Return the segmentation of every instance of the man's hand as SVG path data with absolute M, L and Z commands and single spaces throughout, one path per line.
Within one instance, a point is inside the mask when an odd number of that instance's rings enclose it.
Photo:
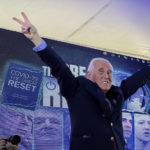
M 42 39 L 39 35 L 36 28 L 33 26 L 24 12 L 21 13 L 21 14 L 24 20 L 24 21 L 21 20 L 15 17 L 13 17 L 13 20 L 20 24 L 21 26 L 21 30 L 23 34 L 35 44 L 35 46 L 41 45 L 40 44 L 42 41 Z

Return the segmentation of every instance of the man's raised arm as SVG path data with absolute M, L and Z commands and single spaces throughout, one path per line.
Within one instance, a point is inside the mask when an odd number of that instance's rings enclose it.
M 51 68 L 51 74 L 55 77 L 56 77 L 60 86 L 60 89 L 63 96 L 68 97 L 72 96 L 75 92 L 74 92 L 77 88 L 76 89 L 77 83 L 75 77 L 74 77 L 66 64 L 62 59 L 60 56 L 58 56 L 56 52 L 49 46 L 47 44 L 39 35 L 36 28 L 32 25 L 25 13 L 22 12 L 21 14 L 24 20 L 24 21 L 21 20 L 15 17 L 12 19 L 21 25 L 21 29 L 23 34 L 34 43 L 35 47 L 33 49 L 40 57 L 43 62 Z

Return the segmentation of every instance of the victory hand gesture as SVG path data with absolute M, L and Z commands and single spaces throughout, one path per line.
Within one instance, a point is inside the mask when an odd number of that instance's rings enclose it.
M 29 39 L 37 46 L 42 42 L 42 40 L 39 35 L 36 28 L 33 26 L 24 12 L 21 13 L 21 14 L 24 20 L 24 21 L 21 20 L 15 17 L 13 17 L 13 20 L 20 24 L 21 26 L 21 32 Z

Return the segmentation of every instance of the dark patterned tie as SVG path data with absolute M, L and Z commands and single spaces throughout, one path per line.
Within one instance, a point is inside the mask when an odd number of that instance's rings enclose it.
M 105 101 L 105 113 L 109 118 L 111 116 L 112 112 L 112 106 L 109 100 L 106 98 Z

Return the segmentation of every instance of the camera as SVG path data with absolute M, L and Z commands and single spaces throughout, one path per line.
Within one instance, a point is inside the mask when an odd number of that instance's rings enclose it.
M 7 142 L 5 143 L 9 142 L 13 145 L 17 145 L 16 146 L 20 143 L 21 139 L 20 136 L 16 135 L 12 136 L 11 136 L 6 139 L 3 139 Z M 2 150 L 7 150 L 7 148 L 3 148 Z

